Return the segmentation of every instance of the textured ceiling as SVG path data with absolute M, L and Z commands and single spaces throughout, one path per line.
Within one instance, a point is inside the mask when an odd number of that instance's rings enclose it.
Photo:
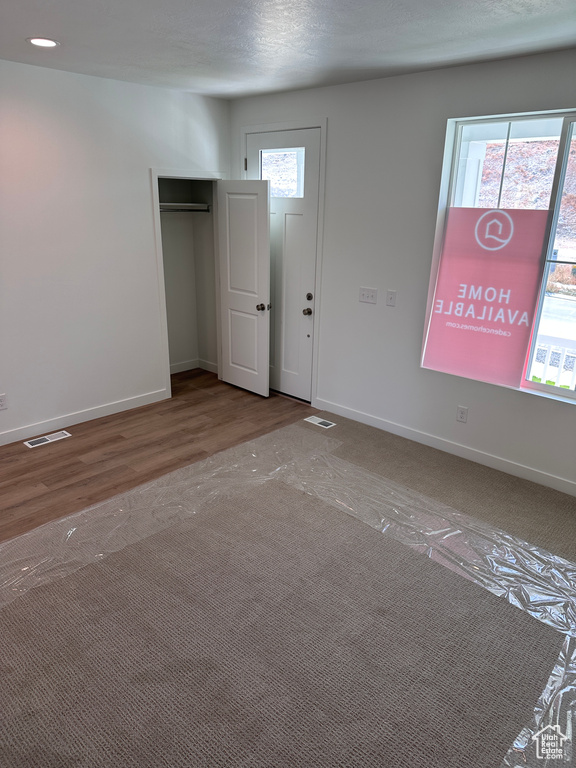
M 62 70 L 225 97 L 229 97 L 360 80 L 475 61 L 508 57 L 576 46 L 576 0 L 15 0 L 8 9 L 6 1 L 0 15 L 0 58 Z M 52 37 L 62 43 L 58 49 L 35 49 L 25 41 L 30 36 Z

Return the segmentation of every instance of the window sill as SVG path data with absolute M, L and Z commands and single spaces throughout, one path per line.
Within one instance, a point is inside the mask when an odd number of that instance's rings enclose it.
M 520 391 L 554 400 L 571 404 L 576 404 L 576 392 L 572 390 L 565 390 L 549 385 L 526 381 L 519 389 Z

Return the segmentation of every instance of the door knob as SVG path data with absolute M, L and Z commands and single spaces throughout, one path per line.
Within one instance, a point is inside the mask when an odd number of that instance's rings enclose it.
M 302 310 L 303 314 L 303 315 L 308 316 L 312 315 L 312 309 L 310 308 L 306 308 Z
M 256 310 L 259 311 L 264 311 L 266 307 L 265 308 L 265 304 L 261 303 L 256 305 Z

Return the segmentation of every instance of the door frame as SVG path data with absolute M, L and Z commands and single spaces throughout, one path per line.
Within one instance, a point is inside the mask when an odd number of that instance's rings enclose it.
M 321 296 L 323 253 L 324 219 L 325 201 L 326 141 L 328 120 L 326 117 L 318 119 L 290 121 L 275 123 L 247 125 L 240 128 L 240 154 L 238 162 L 238 178 L 247 179 L 247 173 L 245 169 L 244 160 L 247 156 L 247 135 L 257 133 L 267 133 L 316 128 L 320 128 L 320 157 L 318 203 L 318 220 L 316 250 L 316 259 L 314 289 L 314 296 L 316 320 L 312 349 L 311 405 L 315 406 L 317 398 L 318 370 L 318 363 L 320 344 L 321 325 L 320 321 L 321 313 Z
M 153 210 L 153 219 L 159 308 L 160 306 L 160 333 L 161 355 L 165 379 L 166 398 L 172 397 L 166 298 L 165 289 L 164 260 L 162 245 L 160 207 L 158 180 L 162 178 L 168 178 L 198 181 L 210 181 L 215 182 L 227 178 L 227 174 L 217 171 L 198 172 L 192 169 L 176 169 L 150 168 L 150 175 Z M 220 379 L 221 361 L 220 296 L 219 287 L 220 283 L 219 264 L 215 255 L 216 311 L 217 355 L 218 375 Z M 214 246 L 216 255 L 218 243 L 217 218 L 217 195 L 214 194 L 212 207 L 214 236 Z

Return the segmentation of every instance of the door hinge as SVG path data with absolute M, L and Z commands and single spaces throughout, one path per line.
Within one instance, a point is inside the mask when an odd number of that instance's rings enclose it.
M 248 164 L 247 157 L 245 157 L 244 160 L 244 170 L 247 171 L 248 169 Z

